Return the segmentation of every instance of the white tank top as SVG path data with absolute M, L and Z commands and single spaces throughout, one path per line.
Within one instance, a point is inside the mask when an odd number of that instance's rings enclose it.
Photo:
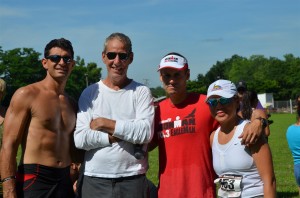
M 240 122 L 236 129 L 232 138 L 228 143 L 224 144 L 219 144 L 218 137 L 220 126 L 216 131 L 214 135 L 212 146 L 213 162 L 213 166 L 216 173 L 219 177 L 226 175 L 237 175 L 242 176 L 241 185 L 240 184 L 241 192 L 241 197 L 251 197 L 256 196 L 263 195 L 263 183 L 259 174 L 256 166 L 253 159 L 249 148 L 244 145 L 241 145 L 241 141 L 238 137 L 243 131 L 244 127 L 249 121 L 244 120 Z

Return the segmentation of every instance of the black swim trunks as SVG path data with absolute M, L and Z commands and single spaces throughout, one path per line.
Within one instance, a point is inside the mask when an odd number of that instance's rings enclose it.
M 18 167 L 17 180 L 17 190 L 18 198 L 49 198 L 73 198 L 75 197 L 70 176 L 70 167 L 62 168 L 55 168 L 37 164 L 23 164 Z

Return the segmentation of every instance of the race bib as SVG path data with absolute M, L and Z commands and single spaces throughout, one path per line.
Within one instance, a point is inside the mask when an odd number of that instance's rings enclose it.
M 241 193 L 241 188 L 242 176 L 240 175 L 222 175 L 222 176 L 218 178 L 213 182 L 215 183 L 219 183 L 219 185 L 218 196 L 223 197 L 240 197 Z

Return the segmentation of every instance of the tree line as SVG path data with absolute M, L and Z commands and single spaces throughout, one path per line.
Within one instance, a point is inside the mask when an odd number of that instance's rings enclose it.
M 236 55 L 222 61 L 217 61 L 205 75 L 199 73 L 196 80 L 190 80 L 188 83 L 188 91 L 196 92 L 206 94 L 208 86 L 217 79 L 228 79 L 235 83 L 241 81 L 245 81 L 249 90 L 255 91 L 258 93 L 273 93 L 274 100 L 282 100 L 295 99 L 300 93 L 300 58 L 296 57 L 292 54 L 285 54 L 283 60 L 275 57 L 271 57 L 267 58 L 262 55 L 253 55 L 248 58 Z M 161 92 L 161 88 L 159 87 L 151 90 L 157 95 Z
M 189 80 L 187 86 L 189 92 L 196 92 L 205 94 L 209 85 L 217 79 L 227 79 L 237 83 L 238 81 L 242 80 L 246 82 L 249 90 L 254 90 L 258 93 L 273 93 L 274 100 L 286 100 L 295 98 L 300 92 L 300 58 L 296 57 L 292 54 L 285 54 L 283 60 L 275 57 L 271 57 L 267 58 L 262 55 L 254 55 L 248 58 L 236 55 L 222 61 L 217 61 L 205 75 L 199 73 L 196 80 Z M 40 53 L 31 48 L 17 48 L 5 51 L 0 47 L 0 78 L 3 78 L 7 84 L 7 92 L 2 105 L 8 105 L 13 93 L 20 87 L 42 80 L 45 76 L 46 72 L 41 63 Z M 75 99 L 77 100 L 85 87 L 93 83 L 98 82 L 101 77 L 102 68 L 98 67 L 96 63 L 92 62 L 86 64 L 83 59 L 78 56 L 75 58 L 76 64 L 70 76 L 66 86 L 66 92 Z M 161 86 L 154 88 L 150 88 L 154 97 L 164 96 L 166 94 Z

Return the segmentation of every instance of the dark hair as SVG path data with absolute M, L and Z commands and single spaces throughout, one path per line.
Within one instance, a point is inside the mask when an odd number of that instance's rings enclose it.
M 240 81 L 236 84 L 237 90 L 238 92 L 242 91 L 243 92 L 247 91 L 247 86 L 246 82 L 241 80 L 242 81 Z
M 105 53 L 107 49 L 106 50 L 108 43 L 108 41 L 115 39 L 117 39 L 122 42 L 125 46 L 127 53 L 131 53 L 132 51 L 132 44 L 130 38 L 126 35 L 122 33 L 116 32 L 117 33 L 113 33 L 106 38 L 103 48 L 103 52 Z
M 71 53 L 72 60 L 74 57 L 74 53 L 73 49 L 72 44 L 69 40 L 62 38 L 59 39 L 54 39 L 49 42 L 46 46 L 44 50 L 44 57 L 45 57 L 49 56 L 50 50 L 55 47 L 57 47 L 65 50 Z
M 242 111 L 242 116 L 245 120 L 246 119 L 250 120 L 252 115 L 252 108 L 256 108 L 257 103 L 258 101 L 258 97 L 256 92 L 254 91 L 246 91 L 243 96 L 242 101 L 242 106 L 243 104 Z
M 171 55 L 175 55 L 179 56 L 183 58 L 187 61 L 187 60 L 184 56 L 179 53 L 175 52 L 171 52 L 167 54 L 163 57 L 165 57 Z
M 296 100 L 297 108 L 297 116 L 296 114 L 297 120 L 300 119 L 300 100 L 297 99 L 299 98 L 298 96 Z
M 296 96 L 295 102 L 297 105 L 299 100 L 300 102 L 300 94 Z

